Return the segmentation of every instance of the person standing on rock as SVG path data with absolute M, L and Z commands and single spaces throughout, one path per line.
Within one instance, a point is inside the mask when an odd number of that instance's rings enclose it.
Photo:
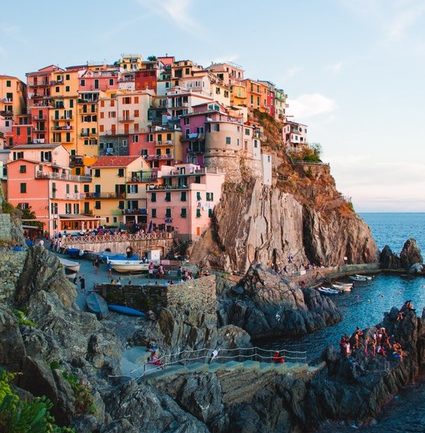
M 85 293 L 85 289 L 86 287 L 85 282 L 85 278 L 82 276 L 81 275 L 79 280 L 80 282 L 80 287 L 82 292 Z
M 219 353 L 219 349 L 214 349 L 212 353 L 208 363 L 211 364 L 217 357 Z

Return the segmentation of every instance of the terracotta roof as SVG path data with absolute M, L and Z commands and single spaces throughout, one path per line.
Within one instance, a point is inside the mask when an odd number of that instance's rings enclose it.
M 90 167 L 92 168 L 113 167 L 125 167 L 129 165 L 131 163 L 141 157 L 139 156 L 102 156 L 97 159 L 97 161 Z

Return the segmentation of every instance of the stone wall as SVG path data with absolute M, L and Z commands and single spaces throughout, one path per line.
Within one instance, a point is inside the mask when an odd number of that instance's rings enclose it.
M 210 317 L 211 319 L 216 320 L 217 301 L 216 288 L 216 275 L 211 275 L 188 281 L 178 284 L 169 286 L 167 293 L 167 307 L 179 311 L 186 311 L 189 306 L 192 311 L 201 312 Z
M 150 286 L 106 284 L 100 284 L 95 286 L 95 291 L 102 295 L 103 298 L 109 303 L 114 304 L 125 305 L 143 311 L 152 310 L 156 312 L 167 305 L 167 287 L 154 285 Z
M 17 281 L 23 269 L 26 257 L 26 251 L 17 252 L 17 251 L 4 250 L 0 252 L 0 303 L 9 303 L 14 298 Z
M 11 230 L 12 228 L 10 216 L 9 214 L 0 214 L 0 242 L 11 242 L 12 240 Z

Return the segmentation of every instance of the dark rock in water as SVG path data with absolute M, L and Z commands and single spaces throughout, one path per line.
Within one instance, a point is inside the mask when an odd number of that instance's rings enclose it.
M 226 301 L 221 304 L 222 309 L 226 309 L 225 313 L 220 312 L 220 316 L 235 325 L 244 329 L 254 338 L 277 336 L 291 336 L 305 334 L 337 322 L 342 319 L 340 313 L 331 299 L 323 296 L 317 291 L 313 289 L 301 289 L 296 285 L 285 280 L 278 274 L 270 271 L 260 264 L 252 265 L 240 284 L 244 289 L 244 295 L 235 297 L 231 290 Z
M 409 274 L 415 274 L 423 272 L 424 268 L 424 266 L 420 263 L 416 263 L 412 265 L 411 265 L 409 269 Z
M 379 259 L 380 267 L 383 269 L 400 269 L 401 267 L 401 263 L 400 259 L 397 255 L 392 252 L 391 248 L 387 245 L 386 245 L 380 254 Z
M 417 244 L 415 239 L 408 239 L 405 243 L 401 252 L 400 255 L 401 266 L 406 269 L 409 269 L 413 265 L 419 263 L 423 264 L 423 260 L 420 249 Z

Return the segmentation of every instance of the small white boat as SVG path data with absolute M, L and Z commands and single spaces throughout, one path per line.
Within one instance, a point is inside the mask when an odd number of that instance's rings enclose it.
M 353 284 L 351 283 L 342 283 L 336 282 L 332 284 L 332 288 L 343 292 L 350 292 L 353 286 Z
M 148 271 L 149 264 L 143 261 L 139 260 L 108 260 L 107 264 L 110 264 L 112 269 L 120 273 L 128 273 L 137 272 Z
M 368 276 L 360 275 L 357 274 L 349 277 L 352 281 L 359 282 L 364 282 L 362 283 L 368 282 L 372 280 L 372 277 Z
M 328 295 L 336 295 L 340 293 L 340 292 L 341 291 L 330 288 L 324 287 L 319 287 L 318 290 L 320 293 Z
M 80 263 L 73 261 L 68 260 L 63 258 L 59 258 L 60 263 L 64 266 L 65 270 L 76 273 L 77 272 L 79 272 L 80 268 Z

